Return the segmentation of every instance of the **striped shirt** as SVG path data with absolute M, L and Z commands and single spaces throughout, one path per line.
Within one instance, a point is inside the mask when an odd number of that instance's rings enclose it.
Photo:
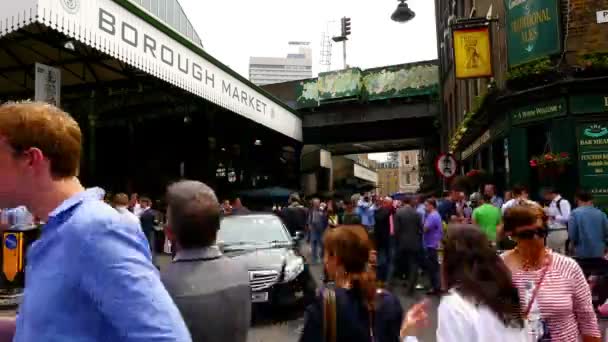
M 597 318 L 593 309 L 590 289 L 581 269 L 573 259 L 557 253 L 552 253 L 553 260 L 537 295 L 536 299 L 543 320 L 547 323 L 553 342 L 570 342 L 579 340 L 580 335 L 600 337 Z M 542 273 L 542 270 L 527 271 L 519 270 L 513 272 L 513 282 L 519 292 L 522 311 L 527 308 L 526 291 L 530 283 L 537 285 Z

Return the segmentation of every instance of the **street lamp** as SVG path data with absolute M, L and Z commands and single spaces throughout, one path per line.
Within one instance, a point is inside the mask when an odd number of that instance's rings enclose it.
M 397 0 L 400 2 L 397 8 L 391 17 L 392 20 L 400 23 L 404 23 L 409 21 L 413 19 L 415 16 L 415 12 L 412 11 L 405 2 L 407 0 Z

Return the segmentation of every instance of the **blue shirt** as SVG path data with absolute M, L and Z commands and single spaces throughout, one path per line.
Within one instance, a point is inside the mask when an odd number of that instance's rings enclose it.
M 416 209 L 416 211 L 421 218 L 421 222 L 422 221 L 424 225 L 424 223 L 426 216 L 426 209 L 424 204 L 419 204 Z
M 608 219 L 602 211 L 592 206 L 581 206 L 574 210 L 571 214 L 569 219 L 568 228 L 570 240 L 574 244 L 576 257 L 583 258 L 599 258 L 603 257 L 608 239 Z
M 443 238 L 443 225 L 441 217 L 435 209 L 433 212 L 429 213 L 426 217 L 424 225 L 425 231 L 423 236 L 424 244 L 426 248 L 431 248 L 438 249 L 442 238 Z
M 158 272 L 151 260 L 151 255 L 144 235 L 138 224 L 122 219 L 118 212 L 99 199 L 99 190 L 91 189 L 75 195 L 65 201 L 51 213 L 39 239 L 32 244 L 27 253 L 26 280 L 23 301 L 19 309 L 16 333 L 13 342 L 64 341 L 180 341 L 191 342 L 190 335 L 178 310 L 160 281 Z
M 358 212 L 361 218 L 361 224 L 365 226 L 371 227 L 375 225 L 375 212 L 376 208 L 375 205 L 371 204 L 371 203 L 360 200 L 358 203 Z

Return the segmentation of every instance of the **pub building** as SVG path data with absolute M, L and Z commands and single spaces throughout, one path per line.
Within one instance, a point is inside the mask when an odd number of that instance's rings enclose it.
M 606 9 L 598 2 L 554 1 L 545 0 L 471 1 L 466 0 L 451 7 L 436 1 L 438 8 L 437 20 L 442 80 L 443 115 L 442 126 L 443 145 L 459 159 L 463 175 L 474 169 L 484 169 L 493 176 L 500 190 L 506 190 L 516 184 L 529 186 L 531 196 L 538 198 L 543 187 L 554 186 L 567 198 L 572 201 L 576 190 L 583 187 L 594 193 L 596 204 L 608 208 L 608 102 L 608 24 L 597 14 Z M 471 63 L 458 65 L 459 42 L 457 32 L 470 21 L 478 27 L 487 27 L 489 47 L 487 55 L 491 70 L 490 75 L 465 78 L 458 77 L 458 68 L 471 68 Z M 464 19 L 464 13 L 479 14 L 473 19 Z M 483 55 L 482 47 L 478 43 L 475 48 Z M 476 63 L 483 65 L 484 58 L 477 58 Z M 467 51 L 471 51 L 470 39 Z M 448 19 L 453 14 L 457 19 Z

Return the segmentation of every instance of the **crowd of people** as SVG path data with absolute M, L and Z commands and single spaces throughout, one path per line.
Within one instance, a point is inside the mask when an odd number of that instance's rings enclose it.
M 414 341 L 421 330 L 428 329 L 429 302 L 424 301 L 404 311 L 398 298 L 391 291 L 403 281 L 409 293 L 416 291 L 420 270 L 429 280 L 429 294 L 441 295 L 436 333 L 437 341 L 510 341 L 599 342 L 601 337 L 588 279 L 576 260 L 604 259 L 608 234 L 608 218 L 594 206 L 590 193 L 578 192 L 576 210 L 552 188 L 545 191 L 546 207 L 530 200 L 524 187 L 515 187 L 505 203 L 492 184 L 469 196 L 453 189 L 442 198 L 411 197 L 400 201 L 363 194 L 335 204 L 313 199 L 309 208 L 294 194 L 285 208 L 277 211 L 291 232 L 306 231 L 310 242 L 313 262 L 323 263 L 326 280 L 317 297 L 307 309 L 301 341 L 369 342 Z M 153 264 L 145 217 L 152 203 L 147 198 L 129 201 L 126 194 L 114 195 L 112 206 L 102 201 L 103 193 L 99 188 L 85 189 L 77 178 L 81 156 L 82 136 L 78 124 L 66 113 L 50 104 L 22 103 L 0 105 L 0 208 L 27 208 L 31 216 L 45 223 L 39 239 L 28 248 L 24 297 L 15 320 L 0 319 L 0 331 L 14 336 L 13 341 L 246 341 L 251 315 L 251 296 L 247 266 L 224 256 L 215 243 L 222 216 L 247 213 L 240 201 L 221 205 L 212 189 L 198 181 L 179 181 L 167 189 L 166 234 L 175 245 L 174 261 L 160 273 Z M 4 211 L 3 217 L 19 217 L 24 211 L 13 209 Z

